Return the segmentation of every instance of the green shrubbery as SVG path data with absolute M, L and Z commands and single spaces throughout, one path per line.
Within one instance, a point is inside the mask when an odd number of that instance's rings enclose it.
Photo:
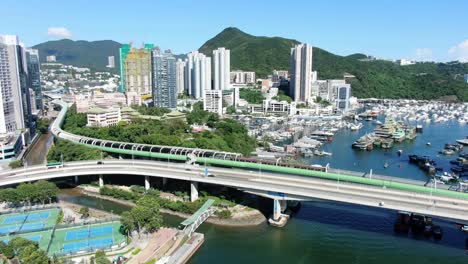
M 103 195 L 110 196 L 115 198 L 120 199 L 131 201 L 135 201 L 138 196 L 135 193 L 127 191 L 117 188 L 110 188 L 105 186 L 100 188 L 100 194 Z
M 23 167 L 23 162 L 20 160 L 14 160 L 16 161 L 12 161 L 8 164 L 11 169 L 15 169 L 18 168 Z
M 220 205 L 227 206 L 233 206 L 236 204 L 222 197 L 210 196 L 205 192 L 200 192 L 200 196 L 198 200 L 194 202 L 184 201 L 173 201 L 166 199 L 160 197 L 160 191 L 155 189 L 144 190 L 144 187 L 135 185 L 130 187 L 131 191 L 128 191 L 117 188 L 113 188 L 105 186 L 100 189 L 100 194 L 116 198 L 135 202 L 144 197 L 152 197 L 153 201 L 156 201 L 161 208 L 166 209 L 177 212 L 188 214 L 193 214 L 209 199 L 215 200 L 214 206 L 218 206 Z M 189 195 L 185 192 L 178 191 L 174 194 L 180 198 L 184 198 Z
M 215 215 L 216 214 L 219 218 L 228 219 L 226 218 L 231 218 L 232 216 L 232 214 L 230 210 L 222 210 L 220 211 L 216 211 Z

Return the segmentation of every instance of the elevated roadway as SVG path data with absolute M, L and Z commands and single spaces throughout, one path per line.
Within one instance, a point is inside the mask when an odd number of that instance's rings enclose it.
M 23 182 L 64 177 L 92 175 L 126 175 L 145 176 L 145 181 L 149 181 L 149 177 L 158 177 L 182 180 L 192 182 L 192 198 L 197 190 L 196 183 L 207 183 L 231 187 L 271 198 L 277 201 L 297 200 L 304 201 L 314 199 L 319 199 L 398 210 L 402 210 L 449 219 L 468 221 L 468 194 L 459 192 L 445 191 L 452 194 L 448 196 L 435 192 L 423 193 L 417 191 L 391 188 L 386 186 L 376 186 L 344 181 L 334 181 L 326 179 L 297 175 L 287 175 L 279 173 L 252 171 L 231 168 L 207 167 L 179 163 L 139 160 L 106 160 L 102 162 L 94 161 L 70 162 L 59 168 L 48 168 L 44 166 L 37 166 L 0 172 L 0 186 L 4 186 Z M 281 210 L 281 205 L 277 203 L 274 210 Z M 145 184 L 148 189 L 149 184 Z

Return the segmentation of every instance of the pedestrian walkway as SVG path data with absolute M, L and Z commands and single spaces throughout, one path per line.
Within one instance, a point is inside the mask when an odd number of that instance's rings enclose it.
M 152 239 L 148 244 L 138 255 L 133 258 L 129 260 L 128 264 L 136 264 L 145 263 L 153 258 L 156 260 L 162 257 L 166 252 L 166 251 L 170 249 L 174 242 L 173 238 L 176 236 L 177 232 L 175 229 L 162 228 L 155 233 L 154 232 Z

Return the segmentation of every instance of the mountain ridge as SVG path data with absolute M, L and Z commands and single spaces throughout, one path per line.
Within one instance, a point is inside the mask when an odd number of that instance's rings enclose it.
M 337 55 L 317 47 L 313 47 L 313 70 L 317 70 L 319 79 L 342 79 L 344 73 L 355 75 L 354 79 L 348 80 L 352 85 L 352 94 L 360 98 L 398 98 L 421 99 L 436 99 L 447 96 L 455 96 L 462 101 L 468 101 L 468 84 L 463 81 L 463 74 L 468 73 L 468 63 L 442 63 L 426 62 L 413 65 L 401 66 L 393 62 L 384 60 L 362 61 L 361 59 L 366 58 L 366 54 L 358 53 L 343 56 Z M 256 36 L 246 33 L 235 27 L 228 27 L 204 43 L 198 50 L 208 56 L 212 56 L 212 51 L 220 47 L 225 47 L 231 50 L 231 70 L 254 70 L 259 77 L 267 77 L 274 69 L 281 70 L 290 70 L 289 64 L 290 50 L 294 45 L 300 43 L 298 40 L 279 37 Z M 117 73 L 119 68 L 119 48 L 123 45 L 113 40 L 87 41 L 76 41 L 66 39 L 62 40 L 50 41 L 33 46 L 39 50 L 41 62 L 45 62 L 47 55 L 57 55 L 57 62 L 100 70 L 111 70 L 106 67 L 108 56 L 114 56 L 116 65 L 112 72 Z M 174 55 L 178 58 L 183 58 L 183 55 Z

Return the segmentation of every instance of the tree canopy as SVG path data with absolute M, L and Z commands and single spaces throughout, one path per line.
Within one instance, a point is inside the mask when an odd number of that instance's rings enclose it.
M 129 211 L 124 212 L 121 217 L 121 222 L 124 230 L 129 234 L 135 230 L 139 234 L 143 231 L 153 232 L 162 226 L 163 222 L 162 217 L 160 213 L 160 206 L 156 197 L 148 195 L 142 197 L 137 201 L 136 206 Z
M 54 183 L 42 180 L 32 183 L 23 183 L 19 184 L 16 188 L 12 188 L 0 189 L 0 202 L 6 202 L 15 204 L 18 203 L 37 203 L 39 202 L 43 204 L 51 200 L 56 199 L 59 189 Z
M 6 258 L 11 259 L 18 258 L 19 263 L 38 264 L 49 264 L 49 259 L 45 251 L 40 249 L 37 243 L 20 237 L 15 237 L 6 244 L 2 241 L 0 241 L 0 251 Z
M 241 153 L 248 156 L 254 149 L 256 145 L 255 139 L 249 136 L 243 125 L 232 119 L 226 119 L 220 120 L 217 114 L 209 112 L 203 110 L 202 106 L 198 103 L 193 106 L 193 111 L 187 114 L 187 123 L 181 120 L 147 120 L 135 119 L 131 123 L 102 128 L 85 127 L 86 117 L 84 114 L 76 113 L 76 108 L 72 107 L 67 113 L 63 126 L 65 130 L 75 134 L 96 138 L 117 141 L 161 145 L 177 146 L 193 148 L 202 148 Z M 61 140 L 58 140 L 56 145 L 50 151 L 48 157 L 48 161 L 59 161 L 61 153 L 65 161 L 73 160 L 100 159 L 100 151 L 90 149 L 84 146 L 78 146 L 68 147 L 73 143 Z M 195 123 L 204 124 L 214 129 L 213 131 L 205 131 L 201 133 L 192 133 L 190 125 Z

